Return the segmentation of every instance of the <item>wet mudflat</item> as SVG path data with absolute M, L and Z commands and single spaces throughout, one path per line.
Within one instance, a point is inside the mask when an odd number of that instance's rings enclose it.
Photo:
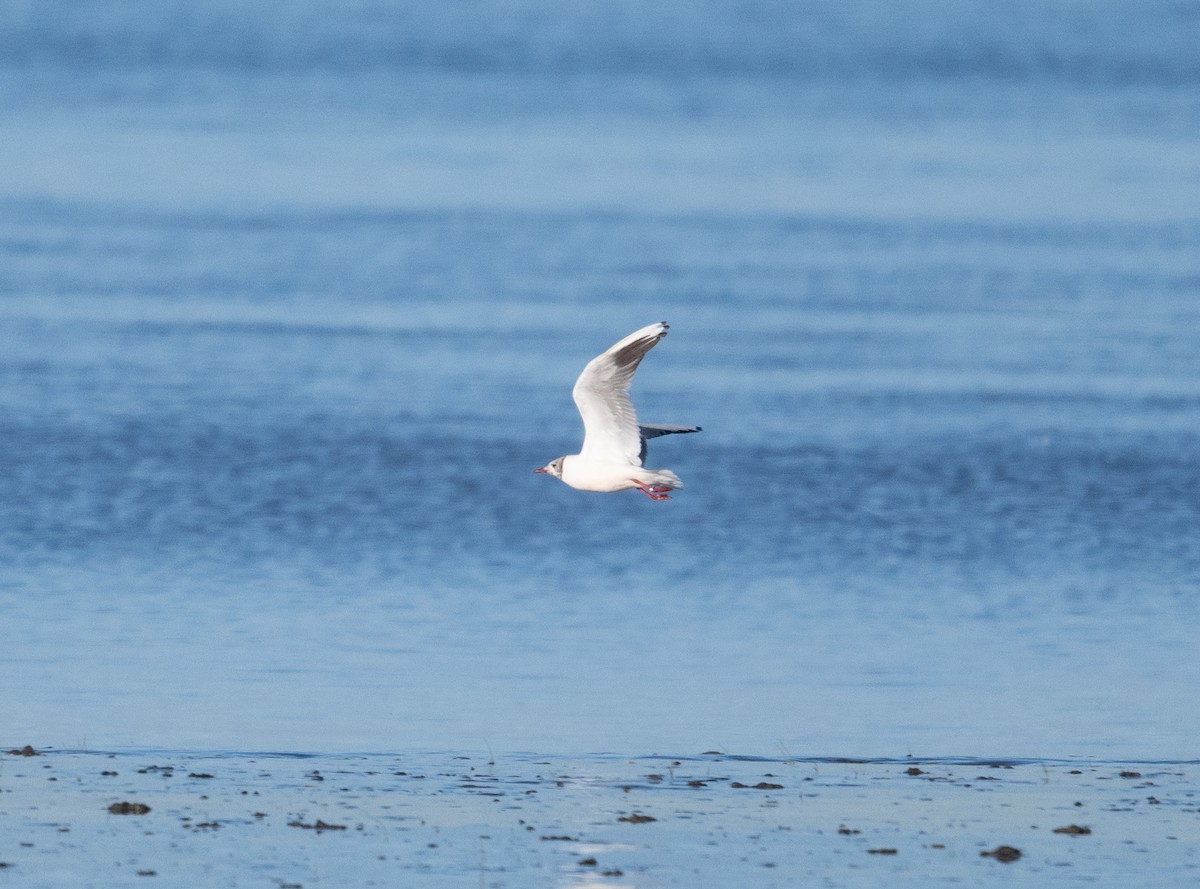
M 117 886 L 431 886 L 527 887 L 1057 885 L 1195 886 L 1200 876 L 1200 764 L 899 759 L 870 761 L 743 757 L 712 753 L 676 757 L 564 756 L 421 753 L 353 755 L 207 754 L 158 750 L 48 751 L 36 756 L 4 755 L 0 766 L 0 887 Z

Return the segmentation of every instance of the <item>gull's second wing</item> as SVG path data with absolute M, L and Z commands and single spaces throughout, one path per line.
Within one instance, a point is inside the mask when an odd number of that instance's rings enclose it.
M 668 326 L 664 321 L 647 326 L 629 335 L 589 362 L 575 383 L 573 397 L 583 419 L 585 434 L 580 456 L 639 466 L 642 440 L 635 410 L 629 395 L 629 388 L 635 371 L 643 358 L 667 333 Z
M 644 462 L 647 452 L 647 441 L 664 435 L 694 433 L 702 431 L 702 427 L 671 424 L 639 424 L 640 441 L 639 462 Z

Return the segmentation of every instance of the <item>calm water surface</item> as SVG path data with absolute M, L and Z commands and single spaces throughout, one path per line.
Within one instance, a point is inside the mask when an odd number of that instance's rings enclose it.
M 1200 105 L 1199 18 L 1186 3 L 909 4 L 679 5 L 485 3 L 467 12 L 403 10 L 384 3 L 213 3 L 14 6 L 0 43 L 0 588 L 0 720 L 14 744 L 387 752 L 404 748 L 574 751 L 1194 758 L 1200 657 Z M 702 424 L 704 434 L 654 443 L 649 463 L 675 469 L 688 485 L 671 503 L 578 493 L 530 471 L 579 444 L 570 386 L 586 360 L 632 329 L 662 318 L 673 332 L 644 364 L 634 390 L 643 420 Z

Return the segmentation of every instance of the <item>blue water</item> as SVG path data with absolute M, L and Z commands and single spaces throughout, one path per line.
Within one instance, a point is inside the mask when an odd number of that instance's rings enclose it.
M 1174 2 L 666 4 L 494 2 L 464 4 L 159 2 L 7 4 L 0 32 L 0 716 L 5 744 L 286 751 L 503 750 L 885 756 L 1195 758 L 1200 612 L 1200 12 Z M 653 443 L 649 464 L 675 469 L 687 485 L 670 503 L 576 492 L 530 471 L 579 444 L 570 386 L 586 360 L 631 330 L 661 318 L 673 329 L 640 369 L 634 393 L 643 420 L 702 424 L 703 434 Z

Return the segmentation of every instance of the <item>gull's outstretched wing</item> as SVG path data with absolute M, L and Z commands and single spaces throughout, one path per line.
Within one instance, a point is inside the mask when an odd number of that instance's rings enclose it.
M 647 452 L 646 442 L 651 439 L 666 435 L 692 433 L 702 431 L 702 427 L 668 424 L 639 424 L 639 430 L 641 441 L 639 455 L 639 462 L 644 462 Z
M 589 362 L 575 383 L 573 397 L 583 419 L 585 434 L 580 454 L 584 458 L 603 460 L 637 466 L 641 466 L 642 435 L 629 393 L 630 384 L 637 367 L 651 348 L 667 334 L 668 326 L 664 321 L 647 326 L 629 335 Z

